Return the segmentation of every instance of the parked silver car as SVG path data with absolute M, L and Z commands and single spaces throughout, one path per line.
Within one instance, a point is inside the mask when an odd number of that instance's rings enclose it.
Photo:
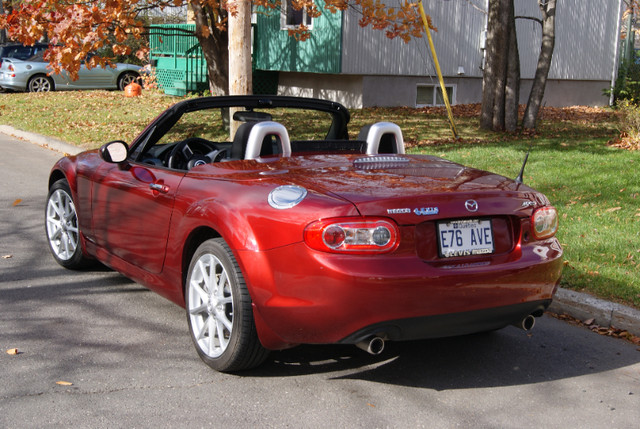
M 15 58 L 3 58 L 0 68 L 0 87 L 16 91 L 43 92 L 58 90 L 99 89 L 117 89 L 122 90 L 129 84 L 137 79 L 140 75 L 141 67 L 129 64 L 116 63 L 115 68 L 107 67 L 96 67 L 89 70 L 83 63 L 79 71 L 77 80 L 72 80 L 66 71 L 59 74 L 54 74 L 47 68 L 48 64 L 43 58 L 41 52 L 26 60 L 22 60 Z

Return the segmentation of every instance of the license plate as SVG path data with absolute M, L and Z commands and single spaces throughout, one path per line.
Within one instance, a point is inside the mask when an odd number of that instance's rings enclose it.
M 494 244 L 491 220 L 487 219 L 482 220 L 476 219 L 467 219 L 463 220 L 455 220 L 438 223 L 438 243 L 440 256 L 444 258 L 479 255 L 490 254 L 494 252 Z

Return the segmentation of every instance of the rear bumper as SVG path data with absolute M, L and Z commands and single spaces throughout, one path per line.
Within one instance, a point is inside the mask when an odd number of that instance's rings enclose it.
M 488 260 L 477 259 L 472 263 L 437 266 L 427 263 L 413 255 L 403 255 L 370 257 L 328 254 L 310 250 L 303 243 L 263 252 L 237 252 L 253 301 L 256 324 L 261 341 L 266 348 L 276 349 L 303 343 L 354 343 L 375 334 L 383 334 L 391 341 L 457 335 L 501 328 L 529 314 L 545 309 L 550 303 L 560 278 L 562 267 L 562 251 L 555 238 L 545 242 L 521 247 L 517 258 L 505 263 L 493 264 Z
M 26 82 L 23 82 L 15 79 L 9 78 L 5 78 L 1 76 L 0 77 L 0 88 L 17 91 L 25 91 L 26 87 Z
M 525 317 L 532 314 L 540 315 L 551 303 L 551 299 L 529 302 L 508 306 L 458 313 L 429 316 L 389 321 L 379 323 L 363 328 L 338 342 L 346 344 L 355 344 L 375 336 L 388 340 L 397 341 L 447 337 L 496 330 L 521 320 Z

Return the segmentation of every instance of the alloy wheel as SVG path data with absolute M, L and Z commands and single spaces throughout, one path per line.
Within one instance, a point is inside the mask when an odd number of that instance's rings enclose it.
M 47 235 L 52 250 L 57 258 L 63 261 L 68 261 L 75 255 L 79 242 L 79 231 L 75 206 L 70 196 L 62 189 L 56 189 L 50 196 L 47 203 L 46 222 Z

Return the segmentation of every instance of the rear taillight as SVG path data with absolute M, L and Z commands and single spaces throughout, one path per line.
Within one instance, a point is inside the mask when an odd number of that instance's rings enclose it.
M 399 243 L 399 234 L 398 227 L 390 220 L 382 218 L 334 218 L 317 221 L 307 226 L 304 232 L 304 238 L 307 245 L 314 249 L 327 252 L 357 254 L 377 254 L 390 252 L 396 249 Z
M 534 211 L 531 218 L 532 233 L 535 238 L 539 240 L 549 238 L 556 234 L 558 227 L 558 217 L 556 209 L 553 207 L 543 207 Z

